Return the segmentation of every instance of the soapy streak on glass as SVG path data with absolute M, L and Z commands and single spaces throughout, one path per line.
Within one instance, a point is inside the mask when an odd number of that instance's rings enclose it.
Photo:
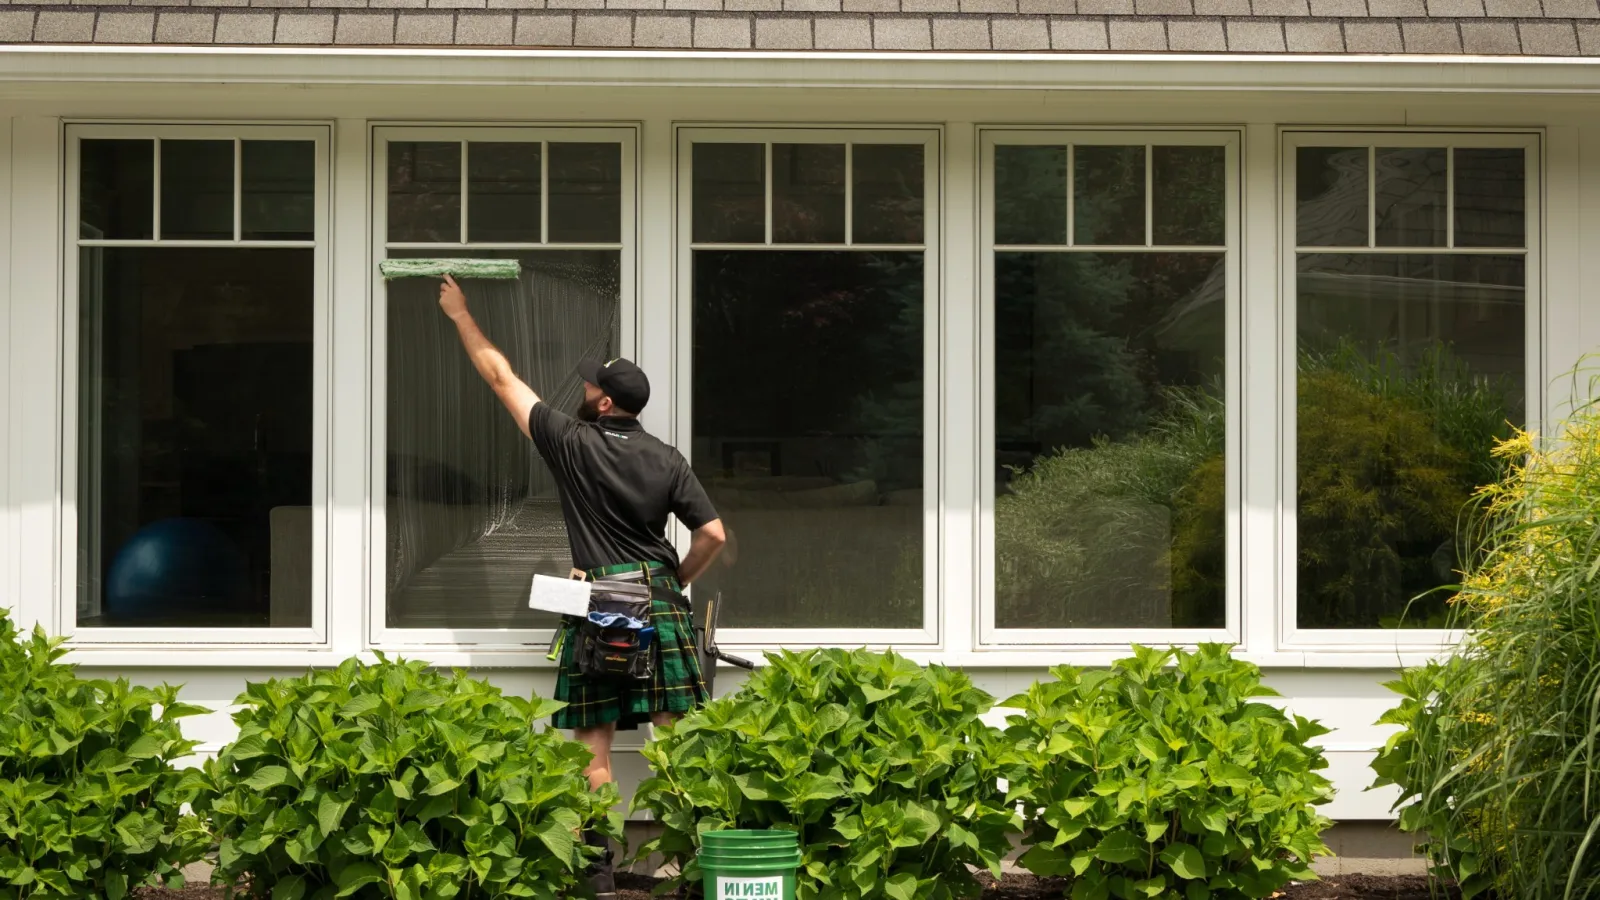
M 534 628 L 551 626 L 555 616 L 527 608 L 532 574 L 566 577 L 572 563 L 554 480 L 532 445 L 474 371 L 437 307 L 437 281 L 403 278 L 387 284 L 387 488 L 385 502 L 387 553 L 387 620 L 390 627 Z M 616 356 L 620 338 L 620 254 L 615 251 L 471 251 L 471 256 L 521 259 L 523 276 L 516 282 L 476 282 L 465 284 L 477 322 L 544 401 L 571 413 L 581 398 L 581 384 L 573 369 L 581 359 Z M 428 250 L 391 255 L 430 256 Z

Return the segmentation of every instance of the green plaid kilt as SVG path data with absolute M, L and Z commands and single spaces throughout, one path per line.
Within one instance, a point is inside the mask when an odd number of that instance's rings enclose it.
M 560 729 L 588 728 L 615 722 L 618 730 L 634 730 L 650 721 L 652 712 L 685 713 L 709 699 L 701 671 L 690 611 L 666 600 L 652 600 L 650 619 L 656 630 L 652 649 L 656 656 L 652 678 L 648 683 L 625 678 L 591 678 L 577 672 L 575 630 L 570 621 L 564 624 L 554 699 L 568 704 L 553 714 L 552 724 Z M 651 565 L 651 585 L 681 592 L 676 576 L 657 565 Z M 592 579 L 637 567 L 624 565 L 588 570 Z

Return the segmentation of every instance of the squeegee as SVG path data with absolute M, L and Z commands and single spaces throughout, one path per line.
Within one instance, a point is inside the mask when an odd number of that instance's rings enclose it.
M 458 279 L 503 280 L 516 280 L 520 275 L 521 269 L 520 262 L 514 259 L 444 258 L 428 259 L 391 259 L 380 262 L 379 271 L 385 280 L 412 277 L 431 277 L 438 278 L 448 275 Z

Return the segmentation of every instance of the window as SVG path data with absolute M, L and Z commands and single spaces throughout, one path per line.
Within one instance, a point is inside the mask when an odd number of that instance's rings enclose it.
M 78 642 L 171 640 L 175 628 L 191 641 L 307 642 L 319 640 L 325 615 L 318 544 L 324 503 L 323 372 L 327 129 L 314 127 L 195 127 L 72 126 L 68 130 L 68 297 L 68 395 L 79 398 L 66 430 L 67 454 L 78 463 L 64 503 L 69 566 L 75 571 L 76 605 L 67 622 Z
M 724 596 L 720 622 L 733 640 L 761 643 L 836 641 L 841 630 L 908 643 L 930 640 L 935 631 L 937 503 L 937 391 L 931 388 L 937 342 L 937 133 L 925 131 L 734 130 L 684 129 L 679 142 L 680 261 L 688 375 L 679 411 L 690 413 L 691 462 L 716 504 L 730 535 L 727 549 L 695 589 Z
M 583 398 L 577 363 L 632 353 L 633 129 L 379 128 L 375 130 L 375 243 L 379 257 L 488 257 L 519 259 L 523 273 L 517 281 L 463 283 L 477 323 L 545 402 L 573 412 Z M 528 592 L 534 573 L 566 576 L 572 564 L 555 482 L 535 449 L 476 373 L 437 306 L 438 280 L 414 278 L 376 284 L 376 319 L 385 343 L 378 374 L 382 481 L 373 487 L 381 522 L 375 564 L 385 575 L 382 610 L 373 625 L 379 643 L 516 643 L 533 637 L 507 638 L 506 632 L 551 629 L 556 618 L 527 609 Z
M 1360 630 L 1442 628 L 1450 585 L 1456 583 L 1475 519 L 1468 502 L 1476 488 L 1499 477 L 1502 462 L 1489 454 L 1494 443 L 1538 408 L 1539 386 L 1528 345 L 1536 318 L 1537 138 L 1523 134 L 1436 135 L 1412 133 L 1361 135 L 1286 133 L 1285 225 L 1294 248 L 1289 284 L 1291 332 L 1285 417 L 1294 424 L 1285 496 L 1293 500 L 1293 621 L 1309 640 L 1363 640 Z
M 1109 643 L 1225 637 L 1236 624 L 1228 571 L 1228 512 L 1235 491 L 1230 462 L 1229 399 L 1236 359 L 1237 137 L 1236 133 L 985 132 L 983 138 L 984 444 L 982 640 L 991 644 Z

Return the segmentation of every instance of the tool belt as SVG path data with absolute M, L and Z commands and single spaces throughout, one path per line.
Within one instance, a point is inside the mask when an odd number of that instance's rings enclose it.
M 661 599 L 689 609 L 687 597 L 675 591 L 650 584 L 650 567 L 641 563 L 639 567 L 597 576 L 574 571 L 574 578 L 580 575 L 593 583 L 588 616 L 583 619 L 570 619 L 576 669 L 584 677 L 649 681 L 653 676 L 660 652 L 651 615 L 652 600 Z

